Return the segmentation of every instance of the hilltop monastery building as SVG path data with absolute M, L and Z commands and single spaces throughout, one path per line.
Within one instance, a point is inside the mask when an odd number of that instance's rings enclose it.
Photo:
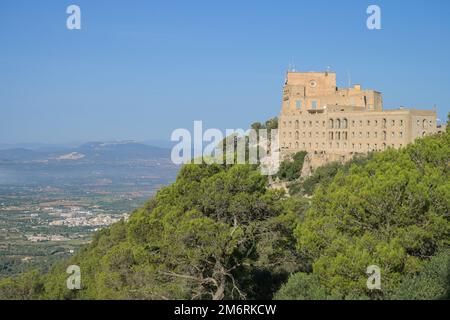
M 282 105 L 279 117 L 279 141 L 282 155 L 286 155 L 304 150 L 308 152 L 311 165 L 311 169 L 329 161 L 344 161 L 349 159 L 355 154 L 359 154 L 375 151 L 384 150 L 389 147 L 400 148 L 412 142 L 418 137 L 437 133 L 443 129 L 437 124 L 436 111 L 401 108 L 394 110 L 383 110 L 382 94 L 374 90 L 362 89 L 359 84 L 351 88 L 337 88 L 336 83 L 336 74 L 332 72 L 288 72 L 283 91 Z

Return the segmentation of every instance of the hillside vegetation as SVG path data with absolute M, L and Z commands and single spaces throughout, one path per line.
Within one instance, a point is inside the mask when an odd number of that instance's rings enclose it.
M 450 135 L 448 131 L 442 135 L 423 138 L 400 150 L 389 150 L 343 165 L 333 164 L 331 169 L 319 169 L 311 179 L 302 181 L 299 190 L 308 190 L 289 197 L 282 191 L 268 189 L 268 177 L 261 176 L 257 167 L 248 165 L 221 166 L 217 165 L 184 165 L 175 183 L 162 189 L 142 208 L 135 212 L 127 223 L 121 222 L 95 234 L 93 242 L 69 260 L 58 264 L 46 275 L 33 270 L 16 279 L 5 279 L 0 282 L 0 299 L 311 299 L 441 299 L 450 297 L 450 176 L 449 171 Z M 82 290 L 66 289 L 66 267 L 79 264 L 82 275 Z M 369 265 L 377 265 L 381 271 L 381 290 L 369 290 L 366 284 L 368 277 L 366 270 Z M 287 180 L 298 177 L 284 165 L 282 174 Z M 312 193 L 312 199 L 302 197 L 301 193 Z M 297 156 L 293 161 L 302 162 L 304 156 Z

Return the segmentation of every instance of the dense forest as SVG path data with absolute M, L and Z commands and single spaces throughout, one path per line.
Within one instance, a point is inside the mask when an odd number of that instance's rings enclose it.
M 181 168 L 175 183 L 163 188 L 141 208 L 135 211 L 127 222 L 120 222 L 95 234 L 92 242 L 71 258 L 56 264 L 45 274 L 33 269 L 17 278 L 8 278 L 0 281 L 0 299 L 306 299 L 450 299 L 450 174 L 449 170 L 450 148 L 450 131 L 446 133 L 423 138 L 400 150 L 391 149 L 358 157 L 346 164 L 332 163 L 318 169 L 309 178 L 300 175 L 305 153 L 300 153 L 283 162 L 277 177 L 262 176 L 255 165 L 186 165 Z M 66 285 L 68 265 L 81 266 L 81 290 L 68 290 Z M 367 268 L 371 265 L 379 266 L 381 273 L 381 288 L 372 290 L 367 287 Z M 270 183 L 273 179 L 287 182 L 288 191 L 271 188 Z

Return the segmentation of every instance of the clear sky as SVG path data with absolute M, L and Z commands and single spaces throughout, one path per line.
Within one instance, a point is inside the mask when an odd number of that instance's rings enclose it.
M 216 1 L 95 0 L 47 1 L 1 0 L 0 5 L 0 143 L 37 142 L 56 143 L 97 140 L 150 139 L 168 139 L 175 128 L 193 128 L 193 120 L 202 120 L 207 128 L 246 128 L 252 122 L 278 115 L 285 71 L 293 61 L 296 69 L 304 71 L 324 71 L 328 66 L 337 73 L 339 86 L 347 86 L 349 75 L 353 84 L 361 83 L 363 87 L 383 91 L 385 108 L 404 106 L 430 109 L 437 104 L 439 118 L 445 120 L 450 108 L 450 1 L 355 0 L 275 1 Z M 67 30 L 66 25 L 66 9 L 71 3 L 81 6 L 82 30 Z M 382 30 L 368 30 L 366 26 L 368 4 L 378 4 L 382 11 Z

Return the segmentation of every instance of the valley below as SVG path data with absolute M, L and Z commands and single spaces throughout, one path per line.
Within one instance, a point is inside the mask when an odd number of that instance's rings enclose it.
M 99 143 L 90 143 L 73 150 L 63 150 L 49 153 L 26 150 L 0 150 L 0 278 L 18 274 L 31 268 L 46 270 L 56 261 L 74 254 L 83 245 L 89 243 L 94 232 L 123 219 L 127 219 L 134 209 L 138 208 L 160 188 L 174 181 L 178 170 L 177 166 L 173 165 L 168 156 L 170 150 L 157 148 L 135 143 L 105 144 Z

